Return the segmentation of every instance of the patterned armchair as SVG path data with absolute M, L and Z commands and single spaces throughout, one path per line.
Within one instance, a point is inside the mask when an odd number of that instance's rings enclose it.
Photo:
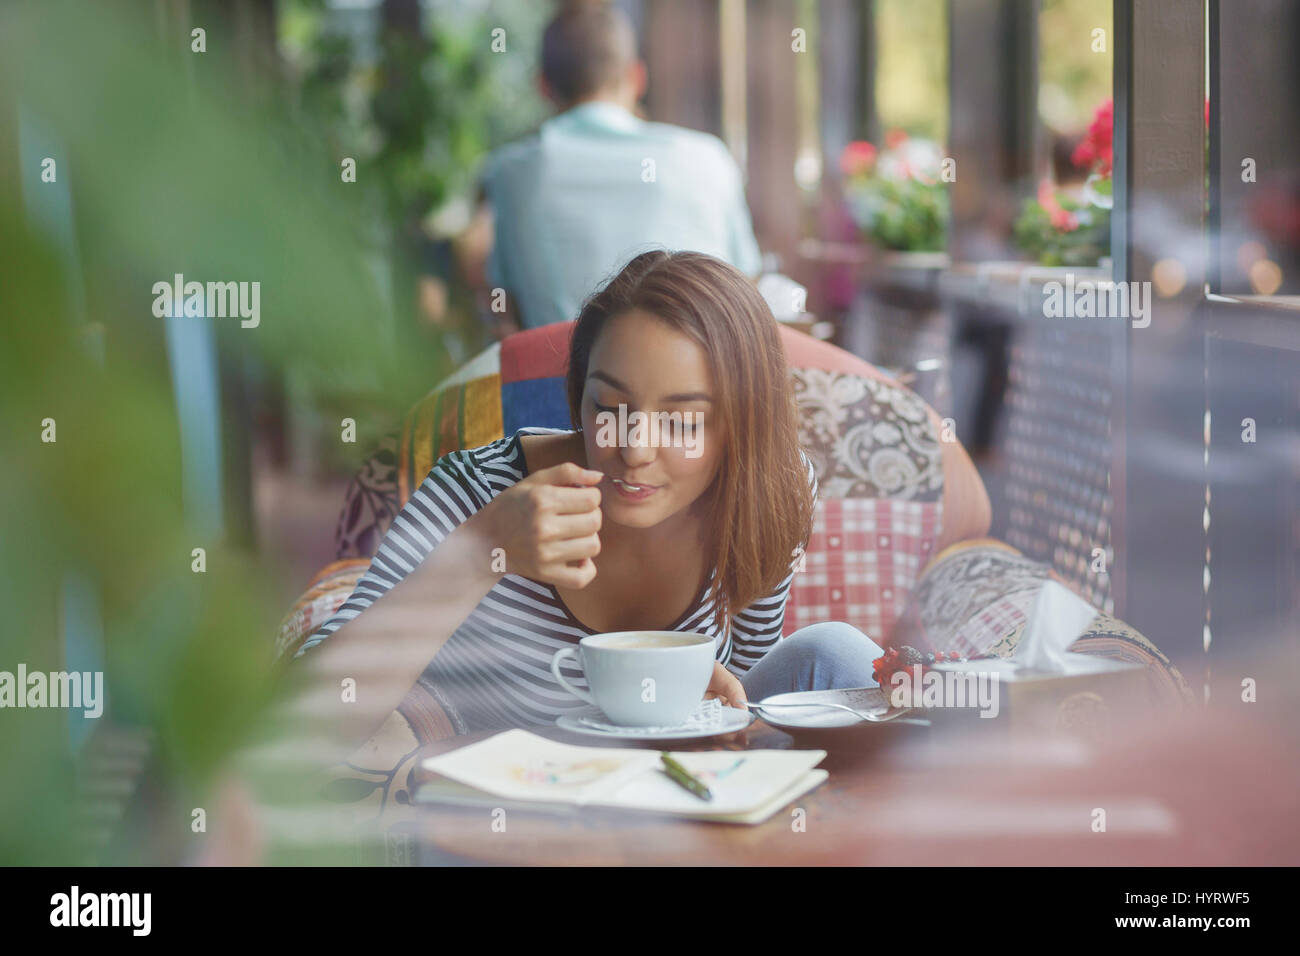
M 905 642 L 921 649 L 1006 656 L 1014 652 L 1038 589 L 1053 572 L 1007 544 L 986 537 L 991 519 L 988 497 L 970 457 L 924 401 L 877 368 L 843 350 L 783 327 L 782 334 L 799 409 L 801 442 L 819 476 L 820 494 L 812 535 L 791 589 L 783 633 L 820 620 L 842 620 L 854 624 L 883 646 Z M 485 351 L 429 394 L 407 413 L 401 434 L 386 441 L 350 486 L 336 532 L 337 560 L 318 574 L 281 625 L 276 652 L 289 655 L 348 597 L 397 511 L 442 453 L 484 444 L 525 425 L 569 428 L 563 381 L 572 322 L 519 332 Z M 1185 703 L 1191 696 L 1179 672 L 1153 644 L 1115 618 L 1101 613 L 1071 649 L 1144 664 L 1153 703 Z M 409 757 L 422 742 L 451 735 L 452 728 L 435 701 L 416 687 L 378 735 Z M 396 776 L 386 769 L 375 772 L 377 787 Z

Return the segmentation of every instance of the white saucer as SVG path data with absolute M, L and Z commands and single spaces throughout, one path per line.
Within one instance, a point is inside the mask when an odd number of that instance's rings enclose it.
M 879 687 L 868 687 L 786 693 L 773 695 L 755 703 L 758 708 L 757 714 L 768 724 L 779 728 L 811 731 L 847 728 L 886 726 L 891 723 L 918 723 L 918 717 L 899 717 L 886 723 L 879 724 L 863 720 L 848 712 L 825 707 L 774 706 L 763 710 L 762 704 L 810 704 L 815 702 L 839 704 L 863 711 L 883 714 L 890 709 L 888 701 Z
M 556 718 L 556 726 L 571 732 L 609 739 L 642 740 L 676 740 L 702 738 L 737 732 L 746 728 L 756 719 L 748 710 L 719 706 L 715 717 L 706 721 L 696 718 L 676 727 L 635 727 L 610 724 L 607 717 L 598 707 L 592 706 Z

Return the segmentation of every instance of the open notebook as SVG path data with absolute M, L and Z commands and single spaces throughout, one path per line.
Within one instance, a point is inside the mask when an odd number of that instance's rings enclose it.
M 661 769 L 660 750 L 586 747 L 556 742 L 517 728 L 423 762 L 422 767 L 431 774 L 416 790 L 415 802 L 548 810 L 571 814 L 583 806 L 666 814 L 692 819 L 751 824 L 760 823 L 827 779 L 829 773 L 814 768 L 826 755 L 825 750 L 770 750 L 669 752 L 674 759 L 706 783 L 714 797 L 706 802 L 674 783 Z

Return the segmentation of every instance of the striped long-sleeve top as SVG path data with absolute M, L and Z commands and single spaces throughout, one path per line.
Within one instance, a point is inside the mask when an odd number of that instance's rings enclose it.
M 436 653 L 418 681 L 438 701 L 459 733 L 553 723 L 557 717 L 587 706 L 560 687 L 549 670 L 552 654 L 594 632 L 572 616 L 554 586 L 506 572 Z M 341 608 L 302 644 L 295 657 L 300 657 L 372 605 L 414 569 L 457 526 L 528 474 L 520 436 L 557 433 L 556 429 L 526 428 L 487 445 L 442 456 L 394 519 L 368 569 Z M 770 594 L 733 615 L 721 634 L 714 618 L 714 604 L 707 585 L 669 630 L 706 634 L 714 638 L 717 660 L 740 677 L 780 639 L 792 573 L 787 575 Z M 817 489 L 815 473 L 805 457 L 814 496 Z M 569 678 L 578 687 L 587 686 L 580 674 Z

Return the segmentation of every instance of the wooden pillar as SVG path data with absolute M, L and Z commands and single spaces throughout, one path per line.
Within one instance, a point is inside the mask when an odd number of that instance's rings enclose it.
M 1038 0 L 949 0 L 949 78 L 950 108 L 949 153 L 956 161 L 957 178 L 951 189 L 952 223 L 949 250 L 955 260 L 988 260 L 1017 257 L 1009 240 L 1021 198 L 1033 195 L 1036 163 L 1037 61 Z
M 876 61 L 874 25 L 874 3 L 870 0 L 819 0 L 818 54 L 820 62 L 820 129 L 826 176 L 838 178 L 838 159 L 847 143 L 854 140 L 878 140 L 878 127 L 874 93 Z
M 646 0 L 641 36 L 649 78 L 646 106 L 650 119 L 688 127 L 718 135 L 722 135 L 719 55 L 719 13 L 717 0 Z
M 776 253 L 788 272 L 795 261 L 801 227 L 802 199 L 793 173 L 799 142 L 798 104 L 796 100 L 796 56 L 817 56 L 811 45 L 807 53 L 795 53 L 792 47 L 796 5 L 788 0 L 752 0 L 747 6 L 748 72 L 748 197 L 758 243 L 765 253 Z M 812 37 L 812 25 L 804 25 Z
M 738 164 L 744 169 L 748 167 L 747 51 L 746 47 L 745 0 L 719 0 L 719 47 L 722 138 Z
M 237 0 L 230 9 L 236 55 L 239 59 L 241 79 L 250 93 L 262 92 L 261 88 L 273 89 L 280 75 L 276 38 L 275 0 Z

